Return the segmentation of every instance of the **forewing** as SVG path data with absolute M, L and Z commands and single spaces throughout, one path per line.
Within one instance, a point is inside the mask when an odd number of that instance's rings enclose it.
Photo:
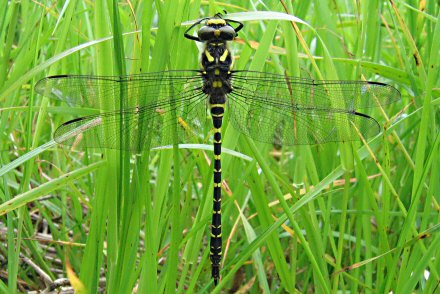
M 184 86 L 192 88 L 196 88 L 201 86 L 201 76 L 199 71 L 189 71 L 167 71 L 119 77 L 115 76 L 64 75 L 47 77 L 41 80 L 36 84 L 35 88 L 38 93 L 53 99 L 64 101 L 70 105 L 74 105 L 99 109 L 104 109 L 110 105 L 114 105 L 119 106 L 121 99 L 124 99 L 124 106 L 131 107 L 147 105 L 154 101 L 163 94 L 164 90 L 171 92 L 179 92 Z
M 400 100 L 401 96 L 397 89 L 389 85 L 377 82 L 359 81 L 320 81 L 304 78 L 300 78 L 261 72 L 243 71 L 236 71 L 232 73 L 232 84 L 234 88 L 234 92 L 239 94 L 244 97 L 253 97 L 251 99 L 264 101 L 270 103 L 288 102 L 299 107 L 311 108 L 320 108 L 327 109 L 331 108 L 349 111 L 358 111 L 380 106 L 384 106 Z

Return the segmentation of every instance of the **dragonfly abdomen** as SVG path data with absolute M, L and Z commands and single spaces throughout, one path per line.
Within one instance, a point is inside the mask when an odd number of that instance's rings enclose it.
M 214 132 L 214 180 L 213 203 L 213 212 L 211 228 L 210 253 L 210 257 L 212 265 L 212 276 L 214 279 L 215 284 L 217 284 L 220 278 L 220 264 L 222 253 L 222 238 L 221 205 L 221 185 L 222 180 L 221 159 L 221 151 L 222 137 L 221 130 L 224 112 L 224 102 L 219 104 L 210 104 L 211 115 L 213 120 Z

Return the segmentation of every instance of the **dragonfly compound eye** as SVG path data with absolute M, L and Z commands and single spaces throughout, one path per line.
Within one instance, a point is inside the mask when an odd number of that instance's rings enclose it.
M 236 33 L 235 29 L 231 26 L 229 25 L 225 25 L 227 26 L 224 26 L 219 29 L 220 33 L 220 39 L 227 41 L 231 41 L 236 37 Z
M 204 42 L 215 41 L 213 40 L 222 41 L 231 41 L 235 38 L 236 34 L 235 30 L 232 26 L 228 25 L 206 25 L 199 29 L 197 33 L 198 37 L 199 37 L 200 41 Z
M 197 34 L 200 40 L 200 41 L 204 42 L 209 41 L 215 39 L 215 35 L 216 29 L 210 26 L 203 26 L 198 30 Z

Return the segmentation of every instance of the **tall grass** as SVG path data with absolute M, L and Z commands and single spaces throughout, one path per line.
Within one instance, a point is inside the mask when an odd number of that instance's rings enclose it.
M 12 293 L 46 289 L 59 285 L 72 286 L 80 293 L 131 293 L 219 292 L 225 289 L 254 293 L 314 292 L 433 293 L 440 290 L 439 227 L 439 94 L 440 10 L 434 1 L 293 1 L 252 1 L 148 1 L 76 1 L 59 2 L 3 1 L 0 5 L 0 146 L 0 293 Z M 89 114 L 93 110 L 76 108 L 36 95 L 32 87 L 41 77 L 57 74 L 125 75 L 175 69 L 198 69 L 198 51 L 195 43 L 183 38 L 184 22 L 212 15 L 227 9 L 229 18 L 245 22 L 245 27 L 232 46 L 237 58 L 235 68 L 268 71 L 318 79 L 365 80 L 389 83 L 401 91 L 403 100 L 375 113 L 384 128 L 382 134 L 365 142 L 333 143 L 315 146 L 284 147 L 281 151 L 243 136 L 226 122 L 223 145 L 226 153 L 223 158 L 224 189 L 223 229 L 224 247 L 222 281 L 215 289 L 210 276 L 208 236 L 212 203 L 212 154 L 209 143 L 170 150 L 147 150 L 140 156 L 112 150 L 89 149 L 82 151 L 57 146 L 50 137 L 57 126 L 72 118 Z M 103 108 L 114 109 L 114 101 L 102 97 Z

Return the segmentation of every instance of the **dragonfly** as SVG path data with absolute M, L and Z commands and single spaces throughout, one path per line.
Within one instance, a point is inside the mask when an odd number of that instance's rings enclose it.
M 222 183 L 221 157 L 222 153 L 222 126 L 225 114 L 229 116 L 229 122 L 241 133 L 259 142 L 286 146 L 321 144 L 331 142 L 347 142 L 375 136 L 381 132 L 380 123 L 369 114 L 374 108 L 385 106 L 400 100 L 400 92 L 391 85 L 378 82 L 316 80 L 272 73 L 233 69 L 234 58 L 229 46 L 244 25 L 238 21 L 224 18 L 220 13 L 212 17 L 203 18 L 191 25 L 183 34 L 187 39 L 201 43 L 199 70 L 172 70 L 126 76 L 62 75 L 46 77 L 36 84 L 36 91 L 41 94 L 74 105 L 98 110 L 95 114 L 84 116 L 65 122 L 55 130 L 54 139 L 57 143 L 78 148 L 107 148 L 138 152 L 156 147 L 185 142 L 198 142 L 211 133 L 213 142 L 213 205 L 210 242 L 210 256 L 214 285 L 220 282 L 220 264 L 222 257 L 222 221 L 221 217 Z M 121 105 L 120 109 L 106 109 L 102 106 L 109 100 L 115 105 Z M 198 26 L 196 36 L 190 32 Z

